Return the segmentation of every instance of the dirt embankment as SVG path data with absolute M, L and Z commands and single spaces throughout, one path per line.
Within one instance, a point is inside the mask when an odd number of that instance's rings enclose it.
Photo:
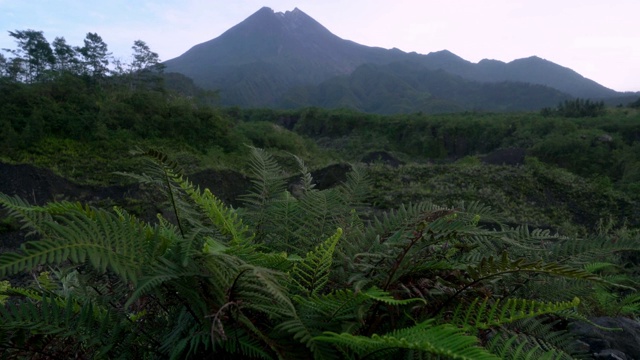
M 67 200 L 93 204 L 99 206 L 119 205 L 131 211 L 141 218 L 147 221 L 155 221 L 155 216 L 159 211 L 171 219 L 171 215 L 164 212 L 161 204 L 165 199 L 152 191 L 144 190 L 137 184 L 122 186 L 112 186 L 102 187 L 77 184 L 59 176 L 50 170 L 24 164 L 18 165 L 0 163 L 0 193 L 12 196 L 18 196 L 31 204 L 42 205 L 54 200 Z M 241 173 L 230 170 L 216 170 L 210 169 L 187 176 L 189 180 L 202 189 L 209 188 L 213 194 L 227 204 L 238 208 L 241 204 L 240 195 L 245 194 L 251 186 L 251 182 L 249 178 Z M 350 170 L 350 166 L 342 164 L 336 164 L 325 168 L 312 172 L 318 189 L 333 187 L 346 180 L 346 173 Z M 21 231 L 6 223 L 0 223 L 0 251 L 17 247 L 25 240 L 26 231 Z M 7 216 L 0 207 L 0 221 Z M 296 177 L 289 180 L 290 185 L 299 179 Z
M 0 163 L 0 193 L 12 196 L 17 196 L 32 204 L 41 205 L 54 200 L 67 200 L 93 204 L 100 206 L 118 205 L 126 208 L 133 204 L 137 204 L 136 214 L 144 219 L 154 221 L 156 213 L 161 211 L 158 204 L 152 204 L 147 200 L 156 198 L 136 184 L 124 186 L 112 186 L 102 187 L 77 184 L 59 176 L 50 170 L 24 164 L 17 165 Z M 239 194 L 243 193 L 249 186 L 249 180 L 241 174 L 230 171 L 217 171 L 209 170 L 189 177 L 194 183 L 202 188 L 207 187 L 217 196 L 225 202 L 234 204 Z M 5 222 L 0 224 L 0 251 L 17 247 L 25 240 L 26 233 Z M 6 217 L 5 211 L 0 208 L 0 221 Z

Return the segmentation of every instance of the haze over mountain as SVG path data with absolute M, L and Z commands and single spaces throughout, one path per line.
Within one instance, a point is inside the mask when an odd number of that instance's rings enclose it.
M 577 97 L 597 99 L 615 97 L 618 93 L 580 75 L 572 70 L 534 56 L 506 63 L 494 60 L 483 60 L 478 63 L 469 62 L 446 50 L 430 53 L 426 55 L 366 46 L 338 37 L 298 8 L 282 13 L 263 7 L 245 20 L 214 39 L 195 46 L 179 57 L 166 61 L 166 72 L 177 72 L 192 78 L 197 85 L 206 89 L 219 90 L 222 105 L 291 107 L 314 105 L 330 107 L 344 106 L 360 110 L 385 113 L 418 111 L 437 112 L 467 109 L 505 110 L 526 110 L 555 105 L 564 98 Z

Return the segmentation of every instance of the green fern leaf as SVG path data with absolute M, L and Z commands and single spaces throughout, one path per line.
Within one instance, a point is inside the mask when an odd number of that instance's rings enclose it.
M 360 357 L 374 356 L 377 352 L 387 349 L 404 349 L 422 352 L 453 359 L 462 359 L 475 360 L 488 359 L 495 360 L 500 359 L 479 346 L 479 342 L 476 337 L 463 334 L 463 330 L 447 324 L 439 325 L 434 325 L 433 321 L 426 321 L 411 327 L 395 331 L 385 335 L 374 335 L 370 337 L 353 335 L 346 333 L 339 334 L 332 332 L 326 332 L 322 335 L 313 338 L 317 341 L 322 341 L 343 347 L 355 352 Z
M 363 292 L 363 296 L 364 295 L 374 300 L 382 302 L 389 305 L 404 305 L 409 304 L 415 302 L 422 302 L 426 304 L 425 300 L 421 298 L 397 299 L 392 296 L 389 292 L 385 291 L 374 286 L 371 288 Z
M 511 260 L 507 252 L 503 252 L 500 259 L 496 260 L 493 256 L 487 258 L 483 258 L 479 265 L 475 266 L 468 266 L 467 273 L 474 283 L 493 277 L 513 273 L 538 273 L 551 275 L 591 281 L 609 284 L 609 285 L 622 286 L 617 284 L 610 283 L 595 275 L 587 271 L 578 268 L 574 268 L 556 263 L 545 263 L 541 261 L 529 262 L 525 262 L 524 258 L 515 260 Z
M 223 235 L 229 236 L 231 244 L 235 245 L 248 244 L 253 237 L 248 234 L 248 228 L 244 225 L 235 212 L 227 207 L 208 190 L 210 189 L 205 189 L 203 193 L 199 193 L 198 189 L 193 189 L 190 185 L 183 185 L 183 188 L 196 204 L 200 206 L 209 219 Z M 186 181 L 181 184 L 188 184 Z
M 458 306 L 455 311 L 451 322 L 465 328 L 474 329 L 487 329 L 514 322 L 520 320 L 534 317 L 545 314 L 561 312 L 565 310 L 575 308 L 580 304 L 580 300 L 575 297 L 573 301 L 567 302 L 544 302 L 532 300 L 509 298 L 504 301 L 500 299 L 492 302 L 487 297 L 482 301 L 476 298 L 471 304 Z
M 87 261 L 98 271 L 105 271 L 108 267 L 124 279 L 135 281 L 140 272 L 140 267 L 147 259 L 147 241 L 157 235 L 143 223 L 122 221 L 114 214 L 101 210 L 66 203 L 58 205 L 63 207 L 65 212 L 59 215 L 54 216 L 53 220 L 44 222 L 41 226 L 45 237 L 41 240 L 24 243 L 18 252 L 12 252 L 0 254 L 0 276 L 16 273 L 20 271 L 29 270 L 39 265 L 50 264 L 59 264 L 68 260 L 78 264 Z
M 335 234 L 330 237 L 307 254 L 304 260 L 295 264 L 291 276 L 292 281 L 302 293 L 309 295 L 317 295 L 327 283 L 329 279 L 330 270 L 334 251 L 339 240 L 342 235 L 342 229 L 338 228 Z

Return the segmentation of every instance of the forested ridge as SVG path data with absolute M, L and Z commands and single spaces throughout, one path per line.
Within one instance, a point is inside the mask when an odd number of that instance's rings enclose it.
M 162 75 L 159 58 L 141 41 L 134 42 L 132 63 L 115 65 L 99 35 L 89 33 L 83 47 L 64 46 L 64 39 L 56 39 L 51 48 L 39 31 L 15 31 L 18 48 L 0 60 L 0 163 L 44 167 L 75 183 L 98 187 L 112 185 L 136 187 L 136 191 L 117 201 L 75 202 L 77 194 L 51 194 L 57 200 L 38 204 L 10 193 L 0 194 L 0 234 L 25 236 L 19 248 L 0 247 L 0 354 L 7 358 L 203 358 L 363 358 L 552 359 L 591 358 L 595 349 L 568 329 L 604 316 L 636 319 L 640 313 L 639 276 L 640 113 L 635 103 L 611 109 L 584 99 L 567 100 L 540 112 L 375 115 L 343 109 L 304 108 L 292 110 L 215 107 L 216 94 L 197 89 L 186 77 Z M 214 169 L 248 177 L 247 184 L 233 206 L 220 200 L 217 188 L 205 189 L 191 181 Z M 341 169 L 336 181 L 320 184 L 329 169 Z M 636 357 L 632 346 L 623 350 Z

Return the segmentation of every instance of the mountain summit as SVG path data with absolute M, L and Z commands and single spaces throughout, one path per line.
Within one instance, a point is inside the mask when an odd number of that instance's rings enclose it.
M 319 85 L 337 77 L 351 76 L 356 69 L 365 64 L 384 65 L 400 62 L 417 64 L 426 71 L 444 71 L 447 75 L 437 74 L 440 81 L 461 84 L 465 81 L 488 83 L 510 82 L 529 83 L 550 87 L 548 99 L 558 99 L 551 91 L 560 91 L 572 96 L 596 98 L 615 96 L 616 92 L 583 77 L 569 69 L 536 57 L 505 63 L 493 60 L 484 60 L 477 64 L 469 62 L 446 50 L 431 53 L 424 55 L 361 45 L 337 36 L 298 8 L 284 12 L 275 12 L 270 8 L 264 7 L 259 10 L 215 39 L 196 45 L 180 56 L 165 62 L 167 72 L 181 73 L 193 79 L 196 84 L 207 89 L 220 90 L 221 102 L 226 105 L 255 106 L 276 106 L 282 103 L 282 97 L 291 98 L 291 93 Z M 395 81 L 406 76 L 387 76 L 383 86 L 405 87 L 405 85 L 390 85 L 389 81 Z M 421 88 L 421 92 L 427 91 L 433 97 L 434 90 Z M 446 81 L 443 76 L 453 77 Z M 380 76 L 372 73 L 366 72 L 372 76 Z M 404 67 L 391 67 L 396 70 Z M 460 76 L 464 81 L 456 80 Z
M 263 7 L 239 24 L 231 28 L 215 39 L 196 45 L 181 56 L 165 62 L 168 71 L 181 73 L 194 79 L 197 85 L 210 89 L 222 89 L 221 95 L 223 102 L 231 102 L 247 106 L 259 106 L 268 105 L 292 86 L 312 84 L 317 84 L 333 76 L 349 74 L 358 66 L 367 62 L 379 63 L 393 61 L 396 53 L 380 48 L 372 48 L 341 39 L 298 8 L 284 13 L 274 11 L 267 7 Z

